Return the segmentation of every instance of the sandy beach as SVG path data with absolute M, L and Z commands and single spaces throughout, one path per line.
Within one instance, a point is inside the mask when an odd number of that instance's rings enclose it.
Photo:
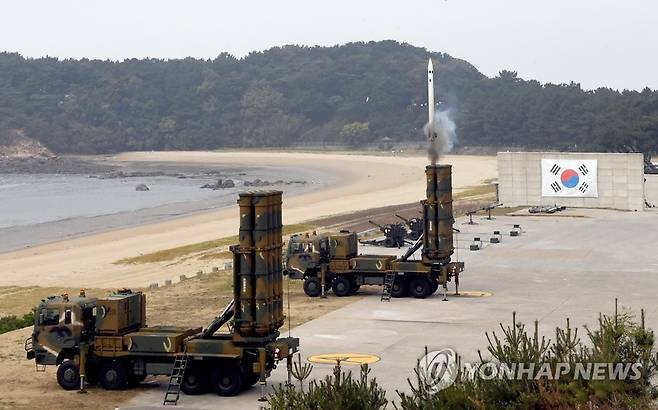
M 238 229 L 237 208 L 232 206 L 225 209 L 63 241 L 7 253 L 0 254 L 0 286 L 24 286 L 141 287 L 153 282 L 177 278 L 179 274 L 191 274 L 204 266 L 179 261 L 174 264 L 157 263 L 134 265 L 118 265 L 113 263 L 120 259 L 188 244 L 234 235 Z M 284 198 L 284 224 L 293 224 L 323 217 L 389 205 L 409 203 L 423 199 L 425 182 L 423 170 L 428 160 L 421 156 L 380 156 L 337 154 L 317 154 L 298 152 L 138 152 L 118 154 L 110 159 L 114 161 L 144 161 L 202 163 L 218 163 L 245 167 L 254 166 L 311 168 L 336 177 L 338 181 L 325 189 Z M 440 162 L 453 165 L 453 186 L 455 191 L 480 184 L 484 179 L 496 177 L 496 159 L 492 156 L 445 156 Z

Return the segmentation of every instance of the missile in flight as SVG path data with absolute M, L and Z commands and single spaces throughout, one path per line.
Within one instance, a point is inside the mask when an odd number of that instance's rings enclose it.
M 431 57 L 428 63 L 428 122 L 426 126 L 426 133 L 428 144 L 428 158 L 434 166 L 438 160 L 443 147 L 440 146 L 441 141 L 438 137 L 436 120 L 435 113 L 434 90 L 434 72 Z
M 435 129 L 435 114 L 434 91 L 434 74 L 433 65 L 430 57 L 428 64 L 428 77 L 427 81 L 428 93 L 428 121 L 427 132 L 428 142 L 433 142 L 437 135 Z

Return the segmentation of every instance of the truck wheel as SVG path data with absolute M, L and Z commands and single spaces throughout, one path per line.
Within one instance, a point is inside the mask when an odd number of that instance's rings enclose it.
M 207 385 L 204 379 L 204 374 L 200 366 L 193 365 L 186 370 L 181 386 L 181 390 L 188 395 L 199 395 L 205 393 L 207 389 Z
M 407 296 L 408 292 L 408 283 L 404 277 L 396 277 L 393 283 L 391 291 L 391 296 L 397 298 L 403 297 Z
M 304 282 L 303 288 L 306 295 L 310 297 L 316 297 L 320 296 L 321 292 L 321 282 L 319 278 L 315 277 L 307 277 Z
M 439 283 L 437 279 L 432 279 L 431 282 L 431 286 L 430 290 L 431 290 L 430 294 L 434 294 L 438 289 L 439 287 Z
M 426 298 L 430 293 L 431 288 L 431 284 L 429 280 L 423 277 L 418 277 L 411 280 L 410 284 L 410 288 L 409 290 L 411 295 L 416 298 Z
M 351 281 L 350 279 L 350 294 L 356 294 L 360 288 L 360 284 L 359 286 L 353 278 Z
M 334 279 L 332 286 L 332 289 L 335 295 L 340 297 L 347 296 L 350 294 L 352 288 L 349 280 L 343 276 L 339 276 Z
M 80 388 L 80 376 L 78 366 L 72 360 L 67 360 L 62 363 L 58 368 L 57 373 L 57 380 L 59 384 L 63 389 L 68 390 L 74 390 Z
M 99 374 L 99 382 L 104 389 L 111 390 L 119 390 L 127 387 L 128 378 L 127 369 L 121 362 L 115 361 L 109 361 L 101 366 Z
M 131 374 L 128 379 L 129 379 L 129 384 L 132 386 L 137 386 L 143 382 L 146 379 L 147 375 L 145 374 L 139 375 Z
M 246 376 L 246 381 L 244 387 L 245 389 L 249 387 L 253 386 L 259 382 L 260 378 L 260 374 L 252 372 Z
M 213 373 L 212 379 L 213 387 L 216 393 L 221 396 L 236 396 L 242 389 L 244 381 L 244 376 L 241 370 L 236 364 L 228 362 L 220 362 L 216 365 L 218 366 Z
M 391 238 L 386 238 L 384 241 L 384 246 L 387 247 L 392 248 L 390 247 L 395 247 L 395 241 Z
M 243 377 L 243 390 L 246 390 L 258 383 L 260 379 L 260 373 L 253 373 L 253 362 L 246 362 L 241 365 L 241 370 Z

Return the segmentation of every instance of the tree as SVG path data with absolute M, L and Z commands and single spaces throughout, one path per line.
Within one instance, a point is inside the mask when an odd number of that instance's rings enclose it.
M 211 61 L 188 58 L 175 60 L 131 59 L 120 62 L 46 58 L 26 59 L 16 53 L 0 53 L 0 130 L 21 129 L 57 153 L 107 153 L 125 150 L 202 149 L 229 147 L 287 146 L 297 143 L 364 145 L 385 138 L 416 143 L 423 141 L 422 129 L 427 119 L 425 87 L 428 54 L 433 59 L 438 87 L 437 101 L 441 109 L 450 109 L 454 116 L 459 144 L 524 149 L 554 149 L 572 151 L 642 151 L 649 154 L 658 147 L 658 92 L 645 87 L 641 92 L 604 89 L 583 91 L 578 83 L 546 84 L 520 78 L 515 71 L 503 70 L 495 78 L 487 78 L 468 62 L 392 40 L 327 47 L 282 46 L 238 59 L 224 52 Z
M 353 122 L 344 125 L 341 130 L 339 135 L 340 137 L 340 141 L 346 143 L 350 145 L 358 145 L 362 144 L 369 134 L 369 123 L 365 122 Z

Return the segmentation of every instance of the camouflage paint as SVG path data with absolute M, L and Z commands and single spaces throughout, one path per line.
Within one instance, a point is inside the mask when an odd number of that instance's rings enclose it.
M 434 263 L 450 258 L 454 251 L 453 240 L 453 228 L 454 220 L 452 212 L 452 198 L 451 165 L 428 165 L 425 170 L 427 182 L 426 191 L 426 200 L 422 201 L 424 222 L 423 252 L 423 260 L 427 263 Z

